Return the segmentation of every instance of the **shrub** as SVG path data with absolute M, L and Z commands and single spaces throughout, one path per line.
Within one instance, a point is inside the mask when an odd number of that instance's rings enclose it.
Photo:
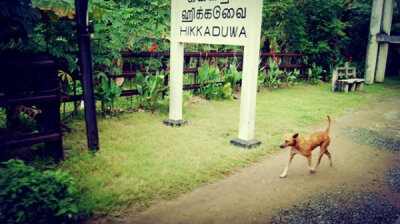
M 164 84 L 164 80 L 167 75 L 164 71 L 157 71 L 155 75 L 150 74 L 144 75 L 140 72 L 137 72 L 135 79 L 135 86 L 138 91 L 139 95 L 137 99 L 138 99 L 138 103 L 140 107 L 145 109 L 149 109 L 153 112 L 155 111 L 157 103 L 160 98 L 162 94 L 167 88 Z
M 199 78 L 200 81 L 199 94 L 209 100 L 212 99 L 221 99 L 220 93 L 218 90 L 219 86 L 217 83 L 219 77 L 221 73 L 220 69 L 216 66 L 213 65 L 211 66 L 207 64 L 197 69 L 198 70 Z
M 0 223 L 70 223 L 78 220 L 78 212 L 74 198 L 76 191 L 72 186 L 73 180 L 67 173 L 60 170 L 54 171 L 47 171 L 41 172 L 30 166 L 25 165 L 23 161 L 12 159 L 8 161 L 1 163 L 0 172 Z
M 97 93 L 97 94 L 96 98 L 101 101 L 101 105 L 103 113 L 107 111 L 107 110 L 112 111 L 114 108 L 114 102 L 120 95 L 122 91 L 122 87 L 119 87 L 115 85 L 114 81 L 109 79 L 105 73 L 101 72 L 96 74 L 95 79 L 96 79 L 98 83 L 94 88 Z
M 300 74 L 300 70 L 298 69 L 294 69 L 294 71 L 287 72 L 286 70 L 284 71 L 285 75 L 285 79 L 284 80 L 289 86 L 294 85 L 295 81 L 296 83 L 297 78 Z
M 309 67 L 307 76 L 308 75 L 307 79 L 308 83 L 315 85 L 316 84 L 320 83 L 320 81 L 322 77 L 321 74 L 326 71 L 324 70 L 323 70 L 322 66 L 317 66 L 314 62 L 312 65 L 312 69 L 310 68 Z
M 283 74 L 283 70 L 282 72 L 279 68 L 278 62 L 273 59 L 269 58 L 269 62 L 270 68 L 268 71 L 268 75 L 265 81 L 265 85 L 271 90 L 274 88 L 277 88 L 281 83 L 280 79 L 278 78 Z
M 230 83 L 230 86 L 234 92 L 235 91 L 238 90 L 238 85 L 240 82 L 242 78 L 242 72 L 239 72 L 237 69 L 238 66 L 237 66 L 235 62 L 234 62 L 229 66 L 229 70 L 226 70 L 225 77 L 225 81 L 226 83 Z
M 259 70 L 257 83 L 258 89 L 259 92 L 260 88 L 265 86 L 265 82 L 267 77 L 266 70 L 265 72 L 264 66 L 263 68 Z
M 218 87 L 219 93 L 219 95 L 221 99 L 233 100 L 234 99 L 233 96 L 233 91 L 234 91 L 231 86 L 231 84 L 232 83 L 228 82 L 226 84 L 219 88 Z

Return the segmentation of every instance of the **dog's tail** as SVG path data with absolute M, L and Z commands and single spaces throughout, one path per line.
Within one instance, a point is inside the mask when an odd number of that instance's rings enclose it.
M 328 121 L 328 126 L 325 132 L 328 134 L 329 134 L 331 125 L 331 120 L 329 115 L 327 115 Z

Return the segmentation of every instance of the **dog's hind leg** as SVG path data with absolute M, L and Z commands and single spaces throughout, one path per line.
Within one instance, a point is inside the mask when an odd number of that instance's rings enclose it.
M 310 172 L 311 173 L 315 172 L 314 171 L 311 166 L 312 164 L 312 155 L 311 154 L 307 157 L 308 163 L 308 169 Z
M 281 178 L 285 178 L 288 171 L 288 169 L 294 157 L 295 154 L 297 154 L 291 151 L 290 154 L 289 159 L 284 171 L 280 176 Z
M 320 147 L 320 150 L 317 162 L 315 165 L 315 166 L 312 170 L 312 172 L 315 172 L 320 163 L 322 156 L 326 153 L 327 149 L 327 148 L 329 145 L 330 141 L 328 141 L 324 142 Z
M 325 153 L 328 157 L 330 162 L 330 167 L 332 167 L 332 160 L 330 152 L 329 152 L 326 148 Z

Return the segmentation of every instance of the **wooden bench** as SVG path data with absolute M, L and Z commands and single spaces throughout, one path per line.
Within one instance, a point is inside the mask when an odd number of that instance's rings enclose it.
M 361 79 L 356 77 L 356 68 L 354 67 L 349 67 L 348 62 L 347 62 L 344 67 L 338 67 L 334 69 L 332 79 L 332 91 L 346 92 L 353 91 L 360 91 L 364 88 L 365 79 Z

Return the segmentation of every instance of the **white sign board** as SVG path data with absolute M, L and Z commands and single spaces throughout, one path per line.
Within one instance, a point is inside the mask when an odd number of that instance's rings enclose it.
M 239 129 L 239 139 L 245 141 L 249 141 L 253 140 L 255 117 L 255 109 L 260 45 L 262 12 L 263 0 L 172 0 L 171 9 L 171 50 L 170 108 L 169 123 L 175 124 L 182 121 L 182 96 L 183 74 L 183 57 L 184 43 L 224 44 L 227 45 L 244 45 L 243 72 L 240 116 Z
M 178 23 L 174 28 L 178 30 L 178 42 L 193 43 L 222 44 L 235 45 L 245 45 L 251 35 L 255 35 L 253 28 L 254 21 L 261 12 L 259 1 L 247 0 L 173 0 L 173 6 L 177 12 L 173 17 L 177 17 Z

